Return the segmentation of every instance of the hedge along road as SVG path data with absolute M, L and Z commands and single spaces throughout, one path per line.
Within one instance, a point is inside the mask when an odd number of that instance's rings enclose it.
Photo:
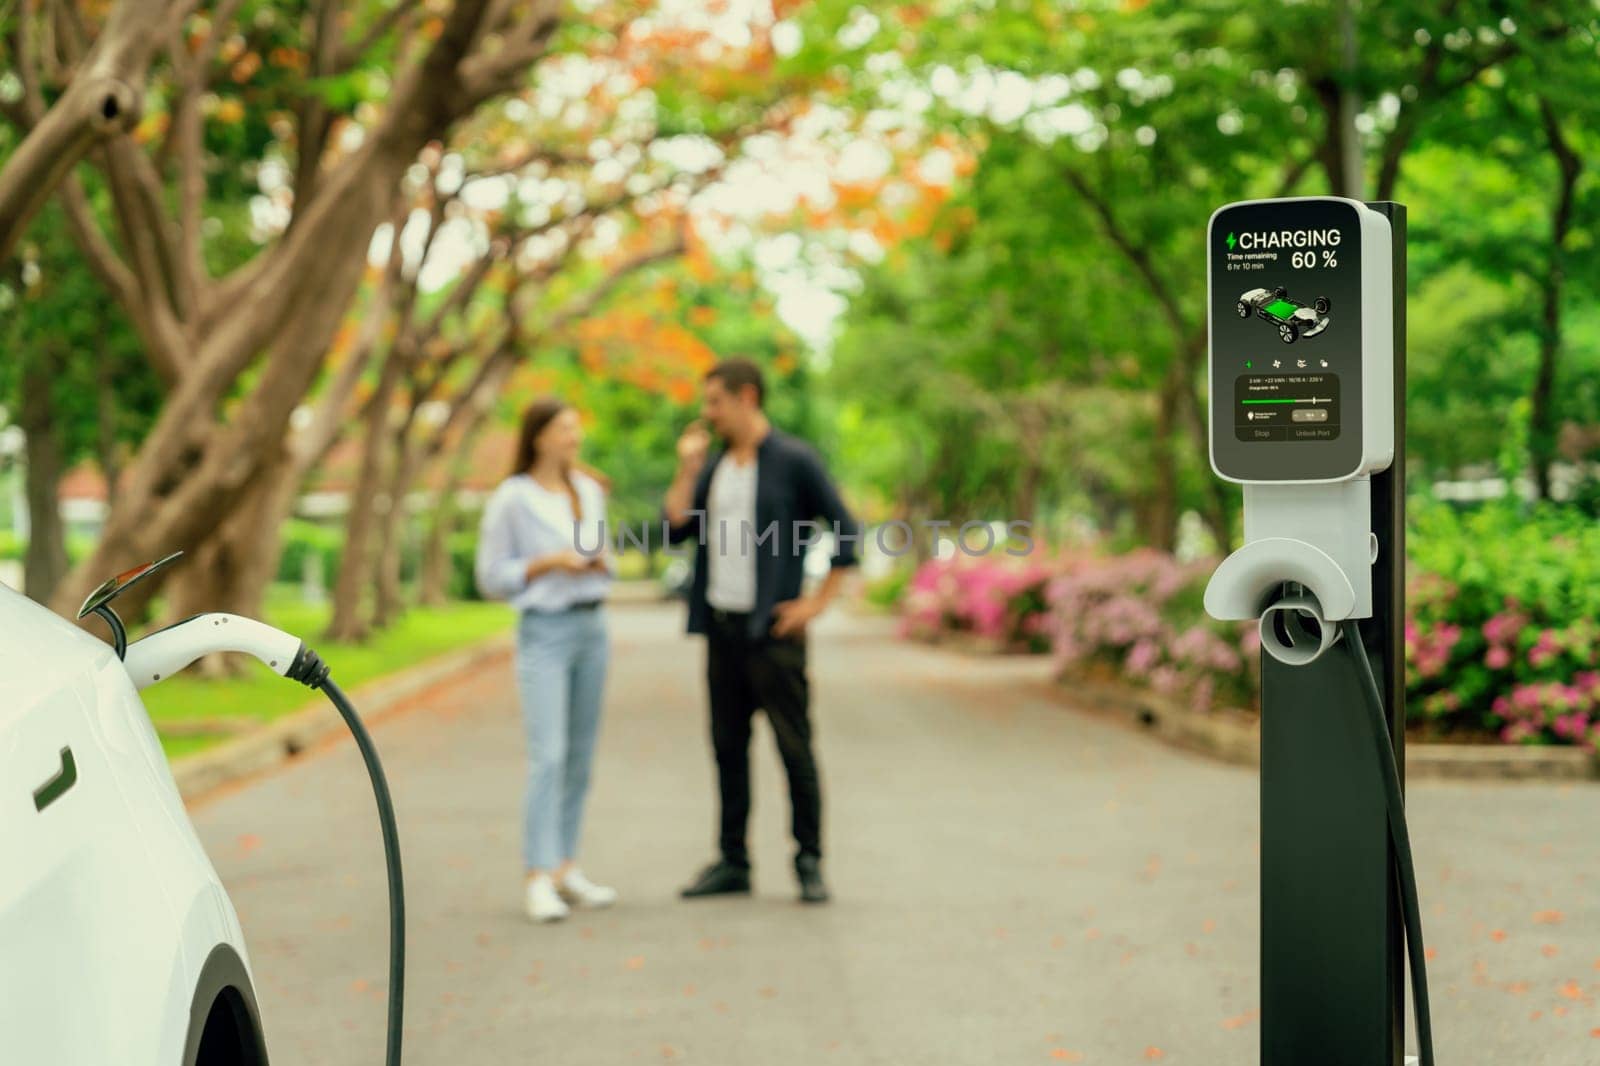
M 518 855 L 523 744 L 509 666 L 486 670 L 375 730 L 394 785 L 405 849 L 410 927 L 406 1060 L 420 1064 L 500 1060 L 570 1066 L 669 1061 L 734 1066 L 750 1064 L 1241 1063 L 1257 1060 L 1257 778 L 1070 710 L 1041 659 L 986 659 L 899 643 L 888 623 L 836 612 L 820 621 L 812 647 L 833 905 L 809 910 L 794 903 L 781 772 L 764 725 L 756 733 L 755 898 L 681 903 L 675 891 L 712 853 L 712 783 L 696 642 L 681 635 L 680 611 L 656 606 L 612 610 L 613 669 L 583 858 L 587 870 L 623 891 L 620 907 L 537 928 L 520 916 Z M 1418 783 L 1412 790 L 1412 824 L 1423 894 L 1439 1061 L 1581 1065 L 1600 1060 L 1600 786 Z M 371 800 L 354 746 L 344 742 L 198 805 L 195 820 L 242 915 L 276 1060 L 365 1066 L 380 1055 L 385 972 L 384 866 Z

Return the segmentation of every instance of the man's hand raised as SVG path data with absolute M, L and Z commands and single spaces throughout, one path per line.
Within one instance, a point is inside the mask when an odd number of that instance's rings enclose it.
M 710 444 L 710 435 L 701 420 L 695 420 L 685 430 L 677 441 L 677 452 L 680 472 L 686 476 L 695 476 L 704 465 Z

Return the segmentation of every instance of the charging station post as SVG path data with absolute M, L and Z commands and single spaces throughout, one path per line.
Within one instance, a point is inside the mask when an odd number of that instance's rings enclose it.
M 1245 544 L 1221 565 L 1206 592 L 1206 609 L 1218 618 L 1257 619 L 1261 629 L 1261 1061 L 1264 1066 L 1401 1066 L 1404 1048 L 1404 926 L 1385 794 L 1373 772 L 1373 739 L 1359 710 L 1368 698 L 1358 653 L 1374 664 L 1397 764 L 1403 765 L 1405 210 L 1402 205 L 1321 197 L 1232 204 L 1214 214 L 1208 236 L 1212 466 L 1218 475 L 1245 485 Z M 1324 655 L 1343 633 L 1359 632 L 1363 648 Z

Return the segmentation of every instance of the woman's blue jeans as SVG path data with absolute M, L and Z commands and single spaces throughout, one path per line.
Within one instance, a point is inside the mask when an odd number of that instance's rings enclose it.
M 550 613 L 522 612 L 518 625 L 516 670 L 527 740 L 528 766 L 525 800 L 523 856 L 526 869 L 551 870 L 575 858 L 601 716 L 602 693 L 610 648 L 603 607 Z

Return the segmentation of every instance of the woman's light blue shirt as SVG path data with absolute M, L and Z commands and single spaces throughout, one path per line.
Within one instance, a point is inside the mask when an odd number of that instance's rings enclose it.
M 546 489 L 524 473 L 503 480 L 490 497 L 482 517 L 475 561 L 475 576 L 479 590 L 486 598 L 504 600 L 519 610 L 560 611 L 578 603 L 604 599 L 611 583 L 614 557 L 606 550 L 607 571 L 576 574 L 552 570 L 528 582 L 525 573 L 530 561 L 565 551 L 579 551 L 592 557 L 605 543 L 605 492 L 596 480 L 576 472 L 571 475 L 582 506 L 582 518 L 576 520 L 569 495 Z

